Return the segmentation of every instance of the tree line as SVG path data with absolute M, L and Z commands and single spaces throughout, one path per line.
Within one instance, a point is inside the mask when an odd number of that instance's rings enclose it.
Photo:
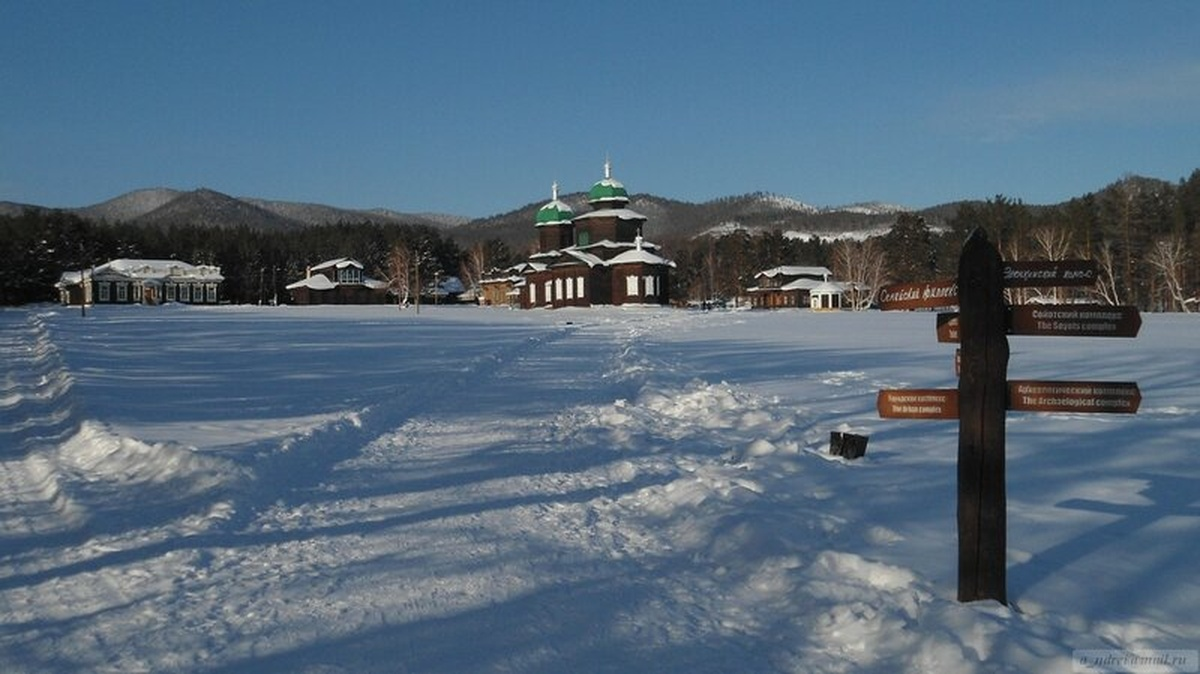
M 1071 297 L 1062 289 L 1010 291 L 1014 302 L 1030 301 L 1035 294 L 1051 294 L 1050 301 L 1076 300 L 1136 306 L 1143 311 L 1197 311 L 1200 307 L 1200 169 L 1178 184 L 1130 176 L 1100 191 L 1054 206 L 1031 206 L 1001 195 L 985 201 L 957 204 L 950 215 L 927 218 L 919 213 L 901 213 L 887 233 L 859 240 L 845 238 L 834 241 L 790 238 L 779 230 L 755 233 L 742 230 L 718 236 L 709 235 L 667 243 L 667 255 L 679 264 L 674 277 L 674 297 L 735 299 L 755 284 L 755 273 L 782 265 L 828 266 L 837 280 L 848 284 L 847 301 L 857 308 L 873 307 L 878 290 L 882 285 L 955 277 L 962 244 L 977 226 L 986 229 L 1006 260 L 1094 259 L 1100 279 L 1094 288 L 1074 290 Z
M 308 267 L 332 258 L 349 257 L 362 261 L 368 275 L 388 274 L 388 254 L 398 247 L 421 252 L 429 274 L 457 275 L 462 254 L 457 245 L 436 228 L 424 225 L 383 225 L 375 223 L 338 223 L 283 231 L 267 231 L 241 226 L 217 228 L 196 225 L 142 226 L 123 224 L 97 224 L 69 212 L 28 209 L 18 215 L 0 217 L 0 304 L 11 305 L 57 300 L 55 285 L 63 272 L 90 268 L 115 259 L 175 259 L 194 264 L 219 265 L 225 278 L 221 286 L 221 299 L 234 303 L 256 304 L 288 301 L 285 285 L 305 277 Z
M 960 203 L 947 215 L 901 213 L 887 233 L 864 239 L 793 238 L 779 229 L 753 232 L 743 229 L 720 235 L 680 236 L 662 241 L 662 254 L 676 263 L 671 279 L 674 300 L 738 300 L 755 284 L 755 273 L 782 265 L 827 266 L 837 280 L 850 283 L 847 300 L 859 309 L 871 306 L 881 285 L 955 276 L 960 248 L 974 227 L 984 227 L 1007 260 L 1095 259 L 1101 280 L 1080 299 L 1104 303 L 1134 305 L 1145 311 L 1196 311 L 1200 285 L 1200 169 L 1178 184 L 1130 176 L 1100 191 L 1054 206 L 1030 206 L 1002 195 L 985 201 Z M 524 258 L 497 239 L 479 241 L 464 250 L 446 231 L 423 225 L 384 225 L 373 223 L 339 223 L 271 233 L 246 227 L 215 228 L 189 225 L 158 227 L 93 223 L 68 212 L 29 209 L 18 215 L 0 216 L 0 304 L 11 305 L 55 300 L 54 285 L 64 271 L 87 268 L 118 258 L 173 259 L 220 266 L 225 277 L 221 297 L 236 304 L 287 301 L 284 285 L 303 277 L 308 266 L 336 257 L 352 257 L 363 263 L 368 273 L 387 281 L 398 297 L 422 293 L 421 285 L 438 276 L 458 276 L 468 288 L 493 271 Z

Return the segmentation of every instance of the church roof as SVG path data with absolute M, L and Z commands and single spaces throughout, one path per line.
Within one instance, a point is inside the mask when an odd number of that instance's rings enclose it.
M 570 206 L 558 199 L 558 185 L 556 183 L 552 185 L 552 200 L 541 207 L 536 214 L 535 222 L 537 227 L 570 223 L 574 215 L 573 211 Z
M 589 203 L 595 206 L 606 204 L 619 204 L 623 206 L 629 202 L 628 194 L 624 185 L 611 176 L 611 162 L 605 161 L 605 177 L 594 184 L 589 192 Z
M 643 240 L 639 235 L 635 241 L 635 247 L 619 254 L 608 260 L 608 265 L 615 265 L 637 263 L 656 265 L 664 265 L 674 267 L 675 263 L 660 256 L 652 252 L 645 247 Z
M 574 218 L 577 220 L 596 218 L 615 217 L 622 220 L 638 220 L 645 221 L 647 217 L 637 212 L 627 208 L 605 208 L 584 213 Z

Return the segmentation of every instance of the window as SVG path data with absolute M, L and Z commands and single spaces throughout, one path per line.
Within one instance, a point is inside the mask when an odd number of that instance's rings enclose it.
M 584 299 L 586 296 L 585 292 L 584 277 L 581 276 L 576 279 L 576 296 L 580 298 L 580 299 Z
M 167 283 L 165 293 L 166 291 L 166 301 L 176 301 L 176 284 L 172 283 Z
M 577 239 L 577 246 L 586 246 L 590 244 L 590 232 L 587 230 L 583 230 L 578 232 Z
M 346 267 L 338 270 L 338 279 L 339 283 L 361 283 L 361 270 L 355 267 Z
M 109 291 L 109 282 L 100 282 L 97 284 L 98 292 L 98 298 L 100 302 L 110 302 Z
M 552 281 L 548 280 L 544 282 L 544 301 L 547 303 L 551 303 L 553 300 L 553 288 Z
M 555 298 L 559 300 L 563 299 L 564 295 L 563 279 L 558 277 L 555 281 Z
M 123 282 L 116 282 L 117 298 L 117 302 L 124 302 L 128 301 L 128 284 Z
M 533 284 L 529 284 L 529 300 L 530 304 L 537 304 L 537 286 Z
M 648 275 L 644 277 L 645 291 L 645 296 L 652 296 L 656 295 L 656 277 Z
M 636 275 L 630 275 L 626 277 L 626 296 L 638 296 L 638 285 L 639 277 Z
M 569 300 L 574 299 L 574 279 L 568 278 L 565 282 L 565 298 Z
M 179 287 L 179 301 L 184 302 L 191 302 L 190 290 L 191 286 L 187 284 L 181 284 Z
M 212 303 L 216 303 L 217 299 L 217 287 L 215 283 L 210 283 L 206 285 L 207 297 L 207 302 Z

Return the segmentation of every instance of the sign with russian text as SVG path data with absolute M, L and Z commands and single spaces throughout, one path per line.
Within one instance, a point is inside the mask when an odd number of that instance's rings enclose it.
M 1008 409 L 1016 411 L 1096 413 L 1136 413 L 1140 405 L 1141 395 L 1136 383 L 1130 382 L 1041 381 L 1017 381 L 1008 381 L 1009 395 Z
M 1137 384 L 1132 382 L 1046 381 L 1030 380 L 1015 380 L 1007 382 L 1008 394 L 1006 409 L 1010 411 L 1088 413 L 1135 414 L 1140 407 L 1141 395 Z M 957 419 L 959 410 L 958 393 L 957 389 L 884 389 L 877 394 L 877 410 L 881 418 L 936 419 Z
M 1128 306 L 1060 304 L 1056 305 L 1019 305 L 1011 308 L 1009 334 L 1020 335 L 1071 336 L 1126 337 L 1135 337 L 1138 333 L 1142 322 L 1137 307 Z
M 928 309 L 957 306 L 958 302 L 957 281 L 952 278 L 934 281 L 891 285 L 880 290 L 879 301 L 881 310 L 897 310 Z
M 958 405 L 958 393 L 956 389 L 887 389 L 879 391 L 877 398 L 877 409 L 881 418 L 935 419 L 957 419 L 959 414 Z
M 1003 283 L 1006 287 L 1052 287 L 1075 286 L 1094 286 L 1096 279 L 1096 263 L 1092 260 L 1060 260 L 1056 261 L 1015 261 L 1005 262 L 1002 267 Z

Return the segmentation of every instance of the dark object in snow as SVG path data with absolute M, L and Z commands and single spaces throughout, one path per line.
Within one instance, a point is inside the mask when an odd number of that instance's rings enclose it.
M 867 436 L 853 434 L 833 431 L 830 435 L 830 455 L 839 456 L 849 460 L 860 458 L 865 455 L 868 440 Z

